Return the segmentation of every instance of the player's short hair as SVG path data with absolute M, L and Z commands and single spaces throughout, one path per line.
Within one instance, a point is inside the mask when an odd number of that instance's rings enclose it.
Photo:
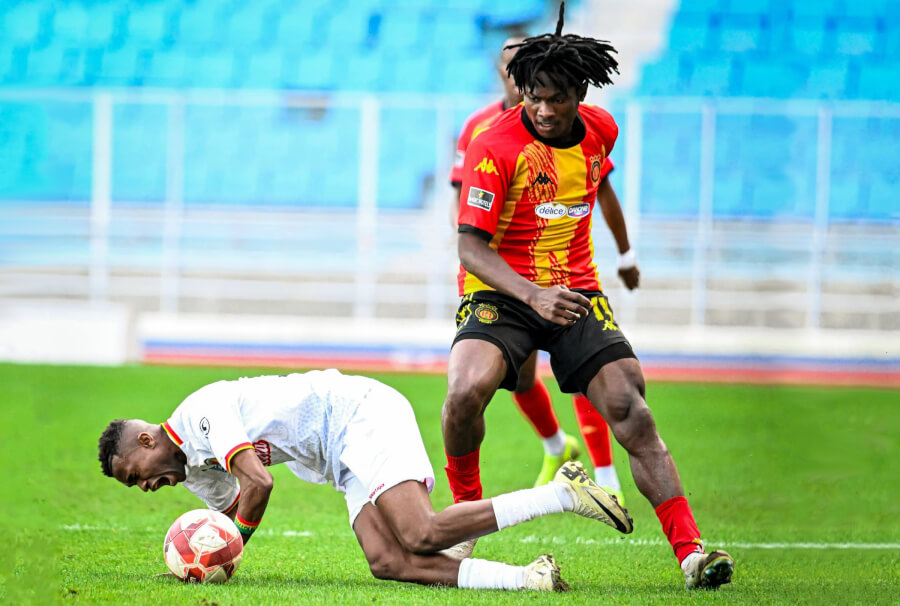
M 607 41 L 570 34 L 562 35 L 564 20 L 564 1 L 560 6 L 559 16 L 555 33 L 526 38 L 523 42 L 504 47 L 508 49 L 519 48 L 507 67 L 507 71 L 513 78 L 520 90 L 530 90 L 547 84 L 538 77 L 539 72 L 545 74 L 552 85 L 561 90 L 584 88 L 589 83 L 599 87 L 613 83 L 610 76 L 614 72 L 618 74 L 618 64 L 612 54 L 616 52 L 615 48 Z
M 112 466 L 112 458 L 119 453 L 119 445 L 127 421 L 123 419 L 118 419 L 113 421 L 106 427 L 99 440 L 99 453 L 98 457 L 101 465 L 102 472 L 109 477 L 113 477 Z

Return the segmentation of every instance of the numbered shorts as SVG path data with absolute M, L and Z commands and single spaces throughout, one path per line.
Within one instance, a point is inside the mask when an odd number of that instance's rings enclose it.
M 389 386 L 377 383 L 365 397 L 348 423 L 343 441 L 345 445 L 339 458 L 343 467 L 338 475 L 338 489 L 345 493 L 351 527 L 362 508 L 368 502 L 374 503 L 387 490 L 405 481 L 411 480 L 423 483 L 430 494 L 434 484 L 434 472 L 427 455 L 411 405 L 404 396 Z
M 463 296 L 457 314 L 457 332 L 453 344 L 465 339 L 480 339 L 494 344 L 501 350 L 507 365 L 507 373 L 499 387 L 512 391 L 517 385 L 520 367 L 534 350 L 542 350 L 550 353 L 551 367 L 562 391 L 566 393 L 584 393 L 589 383 L 603 365 L 619 359 L 636 357 L 631 347 L 615 322 L 608 300 L 601 291 L 574 290 L 592 301 L 591 313 L 571 325 L 561 326 L 544 319 L 530 307 L 517 299 L 495 291 L 480 291 Z

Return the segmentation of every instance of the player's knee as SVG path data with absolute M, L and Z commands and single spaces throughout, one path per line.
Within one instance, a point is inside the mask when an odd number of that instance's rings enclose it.
M 399 554 L 385 551 L 374 554 L 367 554 L 367 558 L 371 574 L 376 578 L 382 580 L 400 580 L 404 565 L 403 559 Z
M 616 407 L 622 412 L 621 419 L 613 425 L 616 438 L 628 452 L 658 448 L 662 443 L 658 435 L 652 413 L 643 398 L 636 393 L 631 396 L 623 396 Z
M 421 527 L 419 528 L 409 528 L 405 529 L 399 533 L 398 539 L 402 546 L 408 551 L 415 554 L 425 554 L 434 553 L 437 549 L 434 533 L 430 527 Z
M 474 418 L 483 412 L 486 401 L 490 399 L 492 392 L 484 386 L 476 382 L 467 382 L 457 381 L 448 386 L 448 390 L 442 413 L 443 417 L 447 420 L 464 419 Z

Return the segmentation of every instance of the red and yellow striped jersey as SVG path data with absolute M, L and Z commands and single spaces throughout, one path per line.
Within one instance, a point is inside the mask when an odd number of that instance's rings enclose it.
M 490 238 L 490 245 L 518 274 L 541 286 L 562 285 L 575 289 L 600 290 L 591 236 L 592 212 L 599 184 L 609 171 L 607 157 L 616 140 L 618 128 L 611 114 L 595 106 L 581 103 L 572 133 L 582 134 L 580 142 L 567 147 L 554 147 L 542 141 L 533 130 L 523 107 L 511 108 L 496 118 L 472 140 L 466 153 L 460 202 L 459 230 L 479 233 Z M 458 281 L 460 295 L 492 288 L 460 266 Z

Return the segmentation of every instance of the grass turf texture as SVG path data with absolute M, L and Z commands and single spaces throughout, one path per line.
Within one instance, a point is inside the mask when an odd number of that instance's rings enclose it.
M 554 553 L 574 591 L 551 595 L 433 588 L 378 581 L 372 578 L 349 525 L 342 496 L 327 486 L 305 485 L 282 467 L 272 468 L 276 484 L 266 515 L 235 578 L 223 586 L 190 586 L 152 575 L 165 571 L 161 542 L 170 523 L 180 514 L 203 504 L 181 487 L 146 495 L 101 475 L 95 452 L 99 434 L 111 418 L 136 416 L 159 422 L 191 391 L 213 380 L 264 373 L 260 370 L 154 367 L 104 368 L 0 364 L 0 390 L 7 427 L 1 461 L 5 475 L 2 503 L 6 545 L 0 552 L 0 603 L 257 604 L 397 603 L 402 604 L 609 603 L 657 604 L 688 603 L 773 604 L 895 603 L 900 591 L 900 554 L 897 549 L 767 549 L 747 543 L 900 543 L 900 484 L 896 470 L 900 454 L 900 394 L 894 391 L 801 387 L 732 386 L 652 383 L 647 394 L 661 432 L 677 462 L 696 517 L 709 547 L 724 546 L 738 560 L 735 581 L 717 592 L 688 593 L 651 507 L 634 488 L 620 447 L 615 457 L 636 530 L 627 538 L 598 523 L 568 515 L 551 516 L 481 539 L 475 556 L 524 565 L 546 550 Z M 487 410 L 487 438 L 482 448 L 482 473 L 486 496 L 530 486 L 542 460 L 539 442 L 503 391 Z M 444 376 L 375 374 L 411 399 L 438 479 L 432 499 L 438 509 L 450 505 L 440 431 L 440 410 L 446 385 Z M 576 432 L 571 402 L 551 386 L 564 429 Z

